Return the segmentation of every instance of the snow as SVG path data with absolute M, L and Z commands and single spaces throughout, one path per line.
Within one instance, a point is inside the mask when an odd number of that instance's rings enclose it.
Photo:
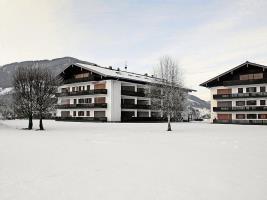
M 28 125 L 26 120 L 11 120 L 9 121 L 0 121 L 0 200 L 71 200 L 75 199 L 110 200 L 129 200 L 136 199 L 141 200 L 198 199 L 213 200 L 232 199 L 237 200 L 266 199 L 267 193 L 266 187 L 267 183 L 267 126 L 224 125 L 203 123 L 173 123 L 173 132 L 166 132 L 166 123 L 138 123 L 89 123 L 67 122 L 43 121 L 47 131 L 29 131 L 20 129 Z M 35 129 L 39 122 L 34 121 Z
M 3 88 L 5 89 L 0 88 L 0 95 L 10 94 L 9 93 L 14 89 L 11 87 L 7 88 Z

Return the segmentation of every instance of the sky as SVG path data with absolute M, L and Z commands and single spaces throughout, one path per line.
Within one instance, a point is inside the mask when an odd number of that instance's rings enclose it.
M 129 71 L 152 74 L 162 56 L 168 55 L 176 59 L 182 71 L 185 86 L 197 90 L 193 94 L 208 101 L 210 96 L 208 89 L 199 86 L 199 84 L 217 75 L 246 61 L 267 65 L 267 0 L 261 0 L 179 0 L 135 0 L 130 1 L 124 0 L 119 1 L 113 0 L 37 0 L 0 0 L 0 65 L 28 60 L 52 59 L 60 57 L 69 56 L 106 66 L 123 67 L 127 61 Z

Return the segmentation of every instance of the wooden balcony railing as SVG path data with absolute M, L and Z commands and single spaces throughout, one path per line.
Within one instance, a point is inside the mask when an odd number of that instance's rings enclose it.
M 254 125 L 267 125 L 267 120 L 250 120 L 246 119 L 244 120 L 213 120 L 213 123 L 226 124 L 239 124 Z
M 59 109 L 68 109 L 83 108 L 107 108 L 107 103 L 90 103 L 88 104 L 66 104 L 56 105 L 56 108 Z
M 267 111 L 267 106 L 237 106 L 235 107 L 213 107 L 213 111 L 216 112 L 234 111 Z
M 67 92 L 57 93 L 56 95 L 57 97 L 70 96 L 76 96 L 87 95 L 102 94 L 107 94 L 107 89 L 95 89 L 93 90 L 89 90 L 79 91 Z
M 123 104 L 122 103 L 121 108 L 128 109 L 151 109 L 151 106 L 150 105 L 146 105 L 134 104 Z
M 225 86 L 240 85 L 245 85 L 256 84 L 267 83 L 267 79 L 258 79 L 254 80 L 238 80 L 224 81 L 223 84 Z
M 213 95 L 213 99 L 225 99 L 240 98 L 254 98 L 267 97 L 267 92 L 258 92 L 256 93 L 242 93 L 226 94 L 217 94 Z

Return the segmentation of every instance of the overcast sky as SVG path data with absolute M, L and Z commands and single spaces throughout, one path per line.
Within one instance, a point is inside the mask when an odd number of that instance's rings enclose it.
M 119 1 L 62 0 L 0 0 L 0 65 L 9 63 L 37 59 L 51 59 L 66 56 L 71 56 L 105 66 L 123 67 L 126 60 L 128 64 L 128 70 L 141 73 L 151 73 L 158 62 L 159 58 L 164 55 L 169 55 L 175 58 L 183 69 L 186 86 L 198 90 L 196 95 L 207 100 L 209 99 L 209 91 L 197 85 L 216 75 L 249 60 L 249 61 L 267 65 L 267 0 L 229 0 L 222 1 L 200 0 L 178 0 L 174 1 L 164 0 L 147 1 L 143 0 L 129 1 L 123 0 Z

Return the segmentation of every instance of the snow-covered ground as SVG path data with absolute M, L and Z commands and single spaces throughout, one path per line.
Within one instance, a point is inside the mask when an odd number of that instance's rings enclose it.
M 23 119 L 14 121 L 0 121 L 0 200 L 78 200 L 82 199 L 97 200 L 164 200 L 172 199 L 209 200 L 259 200 L 267 198 L 267 126 L 216 125 L 205 123 L 179 123 L 173 124 L 174 132 L 165 132 L 166 124 L 157 123 L 153 124 L 87 123 L 63 122 L 45 121 L 44 124 L 48 131 L 32 131 L 20 130 L 28 124 Z

